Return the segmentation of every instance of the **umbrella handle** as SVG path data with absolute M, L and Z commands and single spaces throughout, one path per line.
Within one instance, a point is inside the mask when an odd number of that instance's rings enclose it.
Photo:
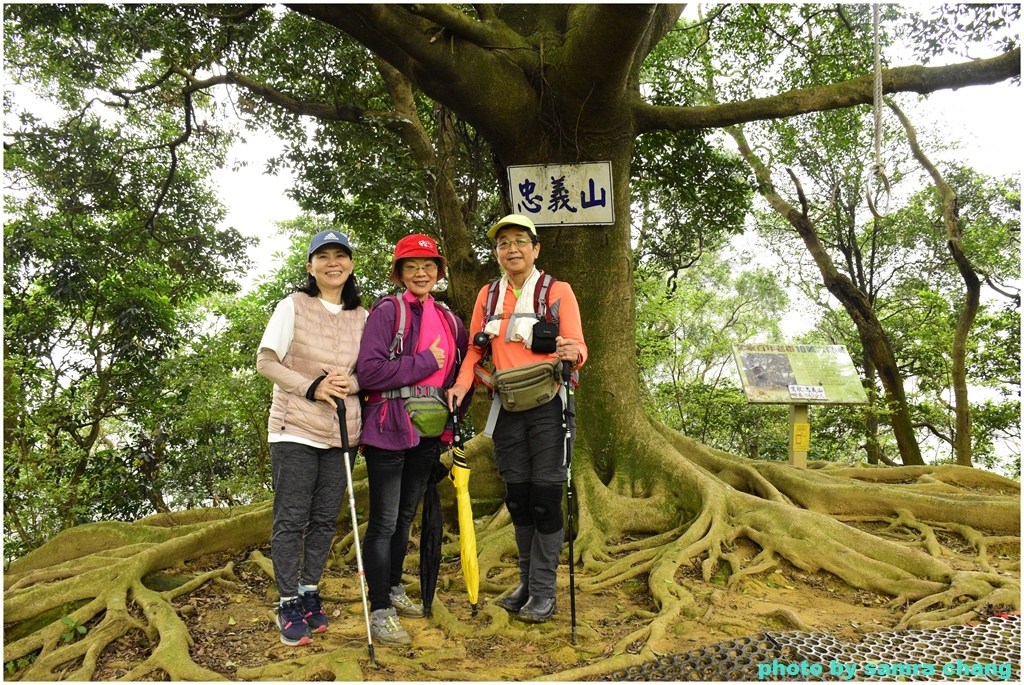
M 461 435 L 459 415 L 460 409 L 459 403 L 456 399 L 453 403 L 452 419 L 453 423 L 453 432 L 452 445 L 461 445 Z

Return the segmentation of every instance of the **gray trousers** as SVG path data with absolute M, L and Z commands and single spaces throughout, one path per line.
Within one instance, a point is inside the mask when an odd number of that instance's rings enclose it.
M 298 585 L 317 585 L 325 567 L 347 483 L 345 473 L 342 450 L 338 448 L 319 449 L 298 443 L 278 442 L 270 445 L 274 494 L 271 553 L 277 589 L 281 597 L 292 597 L 298 595 Z
M 562 491 L 567 475 L 563 406 L 561 400 L 553 399 L 546 404 L 526 411 L 512 413 L 500 408 L 493 432 L 494 455 L 500 474 L 506 485 L 506 501 L 514 526 L 519 558 L 520 582 L 528 582 L 529 597 L 552 598 L 556 597 L 556 574 L 564 539 Z

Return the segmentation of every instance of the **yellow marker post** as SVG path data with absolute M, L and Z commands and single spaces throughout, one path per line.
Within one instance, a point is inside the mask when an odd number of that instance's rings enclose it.
M 795 404 L 791 406 L 790 419 L 790 431 L 789 464 L 801 468 L 806 468 L 810 439 L 810 430 L 808 404 Z

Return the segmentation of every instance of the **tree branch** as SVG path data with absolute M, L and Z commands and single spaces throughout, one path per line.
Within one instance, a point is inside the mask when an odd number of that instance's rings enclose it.
M 477 13 L 481 21 L 494 21 L 497 17 L 494 8 L 495 6 L 491 4 L 474 4 L 473 6 Z
M 780 95 L 739 102 L 697 107 L 652 106 L 638 99 L 635 105 L 638 134 L 655 130 L 679 130 L 722 127 L 752 121 L 781 118 L 818 111 L 825 111 L 872 103 L 873 99 L 873 75 L 866 75 L 843 83 L 789 91 Z M 997 83 L 1021 74 L 1021 51 L 1017 48 L 994 58 L 939 67 L 907 66 L 883 71 L 883 93 L 910 92 L 926 94 L 939 90 Z
M 497 141 L 504 132 L 522 125 L 525 120 L 536 119 L 539 97 L 534 82 L 540 71 L 540 59 L 536 47 L 511 29 L 505 31 L 503 21 L 492 25 L 492 37 L 498 36 L 498 43 L 483 47 L 454 35 L 451 41 L 434 41 L 439 26 L 396 5 L 342 5 L 318 4 L 288 6 L 295 11 L 340 29 L 397 69 L 426 95 L 449 106 L 486 138 Z M 502 107 L 494 107 L 496 102 L 509 103 Z
M 287 6 L 292 10 L 335 27 L 347 33 L 409 77 L 421 70 L 433 72 L 436 77 L 454 82 L 459 76 L 453 65 L 452 59 L 443 46 L 432 42 L 430 38 L 433 34 L 430 22 L 414 15 L 398 5 L 375 4 L 357 5 L 313 4 L 295 4 Z
M 918 422 L 913 425 L 914 428 L 924 428 L 941 440 L 953 446 L 953 441 L 952 437 L 939 431 L 931 422 Z
M 358 122 L 369 116 L 374 117 L 387 118 L 386 114 L 379 112 L 368 112 L 357 106 L 336 104 L 304 102 L 293 98 L 264 83 L 256 81 L 239 73 L 231 71 L 204 79 L 198 79 L 181 69 L 180 73 L 190 82 L 184 93 L 208 89 L 218 85 L 237 85 L 259 96 L 268 102 L 283 108 L 297 115 L 309 116 L 326 121 L 341 121 Z
M 200 6 L 195 8 L 198 12 L 209 18 L 229 23 L 240 23 L 257 13 L 261 9 L 265 7 L 269 7 L 269 5 L 259 4 L 252 4 L 236 13 L 228 14 L 217 14 L 206 9 Z
M 496 20 L 496 16 L 492 14 L 490 24 L 475 20 L 450 5 L 440 4 L 417 4 L 408 6 L 408 11 L 412 14 L 422 17 L 436 24 L 440 27 L 451 31 L 460 37 L 483 47 L 499 45 L 508 40 L 510 30 L 503 31 L 496 28 L 495 23 L 505 26 Z
M 964 281 L 965 292 L 955 331 L 951 354 L 956 423 L 954 445 L 958 465 L 972 466 L 971 419 L 968 397 L 966 362 L 968 339 L 980 306 L 981 283 L 970 259 L 963 248 L 962 234 L 956 193 L 925 153 L 918 142 L 915 129 L 900 108 L 893 101 L 887 101 L 888 106 L 894 111 L 904 128 L 914 156 L 929 174 L 940 193 L 943 210 L 943 221 L 946 231 L 946 245 Z
M 1002 284 L 997 285 L 989 274 L 984 274 L 984 282 L 992 289 L 1003 296 L 1014 301 L 1019 308 L 1021 299 L 1020 291 L 1013 292 L 1003 289 Z

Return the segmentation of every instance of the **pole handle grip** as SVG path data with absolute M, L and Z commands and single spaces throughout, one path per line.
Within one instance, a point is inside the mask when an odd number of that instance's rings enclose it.
M 338 398 L 337 409 L 337 415 L 339 420 L 340 436 L 343 450 L 348 451 L 349 449 L 349 440 L 347 426 L 347 411 L 344 399 L 342 398 Z

